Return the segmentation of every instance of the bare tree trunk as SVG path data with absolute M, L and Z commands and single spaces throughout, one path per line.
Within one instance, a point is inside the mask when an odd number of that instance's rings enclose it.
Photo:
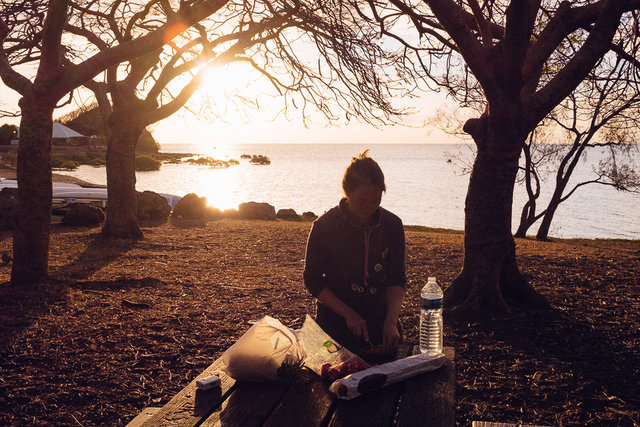
M 538 217 L 536 214 L 536 202 L 540 192 L 540 186 L 536 172 L 534 169 L 532 161 L 530 147 L 528 144 L 524 144 L 522 150 L 525 157 L 525 183 L 528 199 L 524 206 L 523 206 L 519 225 L 515 234 L 515 237 L 522 238 L 526 237 L 526 233 L 533 223 L 537 221 Z M 532 182 L 535 178 L 536 189 L 533 188 Z
M 562 161 L 556 173 L 556 182 L 553 194 L 548 204 L 535 239 L 542 241 L 547 241 L 551 223 L 558 208 L 563 199 L 563 194 L 568 184 L 570 178 L 586 146 L 586 142 L 591 138 L 587 138 L 583 144 L 574 144 L 572 148 Z
M 33 93 L 32 95 L 23 97 L 20 102 L 22 114 L 20 126 L 20 139 L 18 149 L 17 179 L 18 183 L 17 201 L 13 239 L 13 262 L 11 281 L 19 284 L 33 283 L 44 280 L 48 277 L 48 261 L 49 233 L 51 216 L 52 198 L 51 151 L 52 117 L 54 106 L 49 103 L 42 94 Z
M 452 309 L 449 314 L 453 317 L 468 318 L 489 317 L 510 312 L 512 303 L 539 307 L 547 307 L 546 300 L 531 287 L 518 269 L 515 251 L 515 242 L 511 232 L 511 221 L 513 194 L 521 145 L 521 141 L 509 140 L 510 135 L 500 135 L 500 132 L 488 132 L 479 138 L 473 135 L 479 147 L 471 175 L 465 206 L 465 257 L 462 271 L 445 292 L 445 305 Z
M 526 238 L 526 233 L 529 229 L 535 222 L 537 219 L 535 216 L 535 202 L 531 203 L 531 199 L 525 203 L 523 208 L 519 225 L 514 236 L 518 238 Z
M 562 179 L 558 179 L 552 197 L 548 203 L 545 213 L 537 232 L 536 239 L 542 241 L 547 241 L 551 223 L 562 199 L 562 195 L 568 182 Z
M 143 128 L 127 108 L 126 110 L 115 111 L 108 120 L 109 124 L 107 142 L 108 146 L 106 159 L 108 199 L 106 218 L 102 231 L 102 236 L 138 240 L 143 238 L 143 234 L 139 226 L 137 218 L 137 198 L 135 186 L 136 181 L 135 170 L 135 147 Z

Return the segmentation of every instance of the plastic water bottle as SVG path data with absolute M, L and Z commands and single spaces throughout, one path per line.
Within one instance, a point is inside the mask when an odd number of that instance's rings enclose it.
M 443 328 L 442 305 L 443 294 L 442 290 L 438 284 L 435 277 L 429 277 L 427 284 L 421 289 L 421 306 L 420 329 L 420 349 L 421 353 L 435 354 L 443 352 Z

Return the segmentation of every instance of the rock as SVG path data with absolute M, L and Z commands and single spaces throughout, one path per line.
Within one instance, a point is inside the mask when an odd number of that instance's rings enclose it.
M 217 220 L 223 218 L 223 211 L 218 208 L 210 206 L 207 206 L 206 211 L 206 219 L 211 220 Z
M 208 210 L 207 203 L 206 197 L 200 197 L 193 193 L 189 193 L 180 199 L 176 204 L 173 210 L 172 215 L 173 217 L 187 219 L 206 219 Z
M 171 207 L 166 198 L 157 193 L 150 191 L 145 191 L 143 192 L 137 192 L 137 219 L 143 221 L 161 221 L 166 219 L 171 213 Z
M 272 220 L 276 219 L 276 215 L 275 208 L 271 205 L 267 203 L 248 202 L 246 203 L 241 203 L 238 208 L 239 216 L 242 219 L 253 219 L 268 220 Z
M 298 215 L 294 209 L 280 209 L 276 214 L 277 218 L 282 220 L 297 221 L 301 220 L 300 216 Z
M 239 214 L 238 210 L 234 209 L 225 209 L 222 213 L 223 218 L 237 219 L 239 218 Z
M 68 211 L 64 216 L 62 220 L 63 224 L 71 226 L 93 226 L 98 225 L 106 218 L 101 208 L 87 203 L 75 203 L 70 206 Z
M 14 223 L 17 192 L 17 188 L 12 188 L 4 187 L 0 192 L 0 230 L 8 230 L 13 228 Z
M 309 211 L 302 213 L 302 219 L 305 220 L 313 220 L 317 219 L 317 215 L 310 211 Z

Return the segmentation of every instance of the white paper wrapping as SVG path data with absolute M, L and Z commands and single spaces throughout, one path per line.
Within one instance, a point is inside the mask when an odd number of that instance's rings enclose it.
M 442 366 L 445 362 L 445 358 L 444 354 L 427 355 L 428 354 L 419 354 L 372 367 L 337 380 L 331 384 L 329 390 L 335 394 L 341 399 L 349 400 L 359 396 L 369 391 L 375 390 L 420 374 L 426 372 L 434 370 Z

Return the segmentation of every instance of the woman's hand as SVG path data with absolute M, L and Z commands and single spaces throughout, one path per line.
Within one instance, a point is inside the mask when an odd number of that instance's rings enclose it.
M 383 353 L 389 353 L 395 350 L 398 346 L 400 342 L 401 338 L 397 325 L 397 322 L 393 321 L 385 320 L 383 327 Z
M 350 309 L 345 315 L 344 318 L 348 328 L 353 335 L 361 339 L 366 342 L 369 342 L 368 330 L 366 320 L 354 311 Z
M 328 288 L 324 288 L 316 297 L 316 298 L 334 312 L 341 316 L 345 320 L 347 327 L 353 335 L 361 339 L 366 342 L 369 342 L 369 339 L 367 325 L 365 320 L 349 306 L 341 300 Z

